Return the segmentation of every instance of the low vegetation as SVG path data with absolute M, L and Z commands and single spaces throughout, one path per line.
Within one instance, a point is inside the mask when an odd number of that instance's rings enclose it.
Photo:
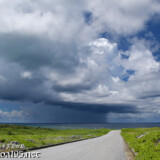
M 20 144 L 24 144 L 25 148 L 29 148 L 42 146 L 45 145 L 56 144 L 66 142 L 83 139 L 91 138 L 104 135 L 110 131 L 109 129 L 69 129 L 63 130 L 46 128 L 34 127 L 25 126 L 15 125 L 2 124 L 1 126 L 0 124 L 0 144 L 2 147 L 2 144 L 8 144 L 16 141 L 16 143 Z
M 123 136 L 125 140 L 133 150 L 136 155 L 135 159 L 138 160 L 160 160 L 160 128 L 156 128 L 158 127 L 154 128 L 146 128 L 128 129 L 122 129 L 121 135 Z

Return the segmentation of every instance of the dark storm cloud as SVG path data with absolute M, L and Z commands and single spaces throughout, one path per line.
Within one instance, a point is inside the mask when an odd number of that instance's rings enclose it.
M 154 92 L 156 93 L 151 93 L 145 94 L 137 98 L 142 99 L 146 99 L 153 98 L 160 97 L 160 93 L 158 93 Z
M 106 117 L 105 113 L 103 114 L 94 113 L 89 111 L 77 110 L 72 109 L 70 108 L 55 106 L 54 107 L 49 105 L 35 104 L 27 104 L 29 105 L 24 104 L 27 106 L 23 106 L 22 110 L 26 113 L 29 113 L 29 118 L 31 122 L 40 122 L 45 123 L 49 122 L 60 123 L 102 123 L 106 122 Z M 43 112 L 43 116 L 42 114 Z
M 93 87 L 92 84 L 79 84 L 75 85 L 64 85 L 66 86 L 58 85 L 54 85 L 53 88 L 55 91 L 59 92 L 63 92 L 76 93 L 74 94 L 81 92 L 85 90 L 89 90 Z
M 0 93 L 0 98 L 5 100 L 14 101 L 32 101 L 34 103 L 44 101 L 42 100 L 46 97 L 45 92 L 46 91 L 41 92 L 43 89 L 42 85 L 43 79 L 38 78 L 32 79 L 22 79 L 17 77 L 16 79 L 10 81 L 5 83 L 2 85 L 0 85 L 1 88 Z
M 45 105 L 55 106 L 59 106 L 64 108 L 68 108 L 72 110 L 82 111 L 95 113 L 98 114 L 102 114 L 111 112 L 118 113 L 138 113 L 139 111 L 137 110 L 135 105 L 129 104 L 120 104 L 122 103 L 116 104 L 102 104 L 88 103 L 68 102 L 61 100 L 61 99 L 55 92 L 54 98 L 50 96 L 47 92 L 48 91 L 43 89 L 43 83 L 44 79 L 36 78 L 38 79 L 19 79 L 17 78 L 14 82 L 10 82 L 5 84 L 6 85 L 1 86 L 0 95 L 1 99 L 12 101 L 27 102 L 37 103 L 41 103 Z M 78 93 L 80 89 L 78 86 L 77 90 L 75 86 L 75 89 L 71 90 L 73 92 Z
M 0 62 L 1 67 L 0 74 L 4 75 L 6 79 L 3 83 L 0 83 L 0 97 L 2 100 L 17 101 L 27 101 L 35 103 L 38 103 L 52 99 L 59 99 L 57 92 L 63 92 L 67 91 L 72 92 L 77 92 L 83 89 L 90 89 L 91 86 L 87 84 L 68 86 L 62 86 L 55 83 L 57 82 L 52 82 L 52 90 L 53 92 L 51 96 L 47 91 L 51 88 L 47 88 L 44 84 L 47 80 L 40 70 L 41 68 L 46 67 L 56 73 L 65 75 L 65 74 L 69 75 L 74 73 L 74 71 L 79 64 L 79 60 L 74 42 L 69 43 L 65 43 L 56 41 L 52 41 L 44 36 L 40 36 L 20 34 L 0 34 L 0 57 L 3 62 L 4 59 L 4 63 Z M 33 78 L 24 78 L 19 75 L 26 70 L 30 71 L 33 74 Z M 9 65 L 13 63 L 14 65 Z
M 67 72 L 73 72 L 75 68 L 79 63 L 79 60 L 77 54 L 76 48 L 74 42 L 66 44 L 62 42 L 54 41 L 54 42 L 50 40 L 44 36 L 22 35 L 23 34 L 1 34 L 0 37 L 0 56 L 8 61 L 17 63 L 18 64 L 28 70 L 35 70 L 45 66 L 49 66 L 53 68 L 51 69 L 57 70 L 57 71 L 66 73 Z
M 60 106 L 72 109 L 72 110 L 87 111 L 95 113 L 102 114 L 111 112 L 118 113 L 139 113 L 139 111 L 136 107 L 135 105 L 129 104 L 120 104 L 122 103 L 116 104 L 104 104 L 86 103 L 70 102 L 60 101 L 62 102 L 54 101 L 56 102 L 50 101 L 51 102 L 47 101 L 49 102 L 45 102 L 46 104 L 51 105 Z

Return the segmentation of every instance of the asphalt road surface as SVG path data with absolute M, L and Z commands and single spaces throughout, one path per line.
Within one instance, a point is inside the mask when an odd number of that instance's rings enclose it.
M 103 136 L 97 138 L 91 139 L 86 140 L 77 142 L 70 143 L 58 146 L 52 147 L 47 148 L 34 151 L 32 152 L 40 152 L 41 154 L 41 158 L 37 158 L 40 160 L 126 160 L 124 148 L 123 140 L 120 134 L 120 131 L 118 130 L 114 130 L 116 131 L 111 131 L 107 134 Z M 20 160 L 24 159 L 25 158 L 20 158 L 18 159 Z M 31 158 L 34 159 L 36 158 Z

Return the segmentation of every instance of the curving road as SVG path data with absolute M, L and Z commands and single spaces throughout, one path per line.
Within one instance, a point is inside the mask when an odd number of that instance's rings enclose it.
M 118 130 L 114 130 L 116 131 L 111 131 L 107 134 L 103 136 L 96 138 L 82 141 L 70 143 L 58 146 L 42 149 L 34 151 L 32 152 L 40 152 L 41 154 L 41 158 L 38 159 L 43 160 L 126 160 L 124 148 L 123 144 L 123 140 L 120 134 L 120 131 Z

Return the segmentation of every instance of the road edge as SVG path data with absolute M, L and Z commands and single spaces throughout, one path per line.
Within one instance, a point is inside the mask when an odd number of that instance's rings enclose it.
M 55 146 L 64 145 L 64 144 L 74 143 L 74 142 L 79 142 L 79 141 L 90 140 L 90 139 L 98 138 L 98 137 L 101 137 L 101 136 L 97 136 L 97 137 L 92 137 L 92 138 L 86 138 L 86 139 L 78 139 L 78 140 L 68 141 L 68 142 L 57 143 L 57 144 L 44 145 L 44 146 L 40 146 L 40 147 L 33 147 L 33 148 L 24 149 L 20 151 L 23 151 L 23 152 L 33 151 L 33 150 L 45 149 L 45 148 L 49 148 L 49 147 L 55 147 Z M 109 132 L 108 132 L 109 133 Z M 102 136 L 103 136 L 103 135 Z
M 135 160 L 135 158 L 134 154 L 130 148 L 127 142 L 123 139 L 124 148 L 126 157 L 127 160 Z

